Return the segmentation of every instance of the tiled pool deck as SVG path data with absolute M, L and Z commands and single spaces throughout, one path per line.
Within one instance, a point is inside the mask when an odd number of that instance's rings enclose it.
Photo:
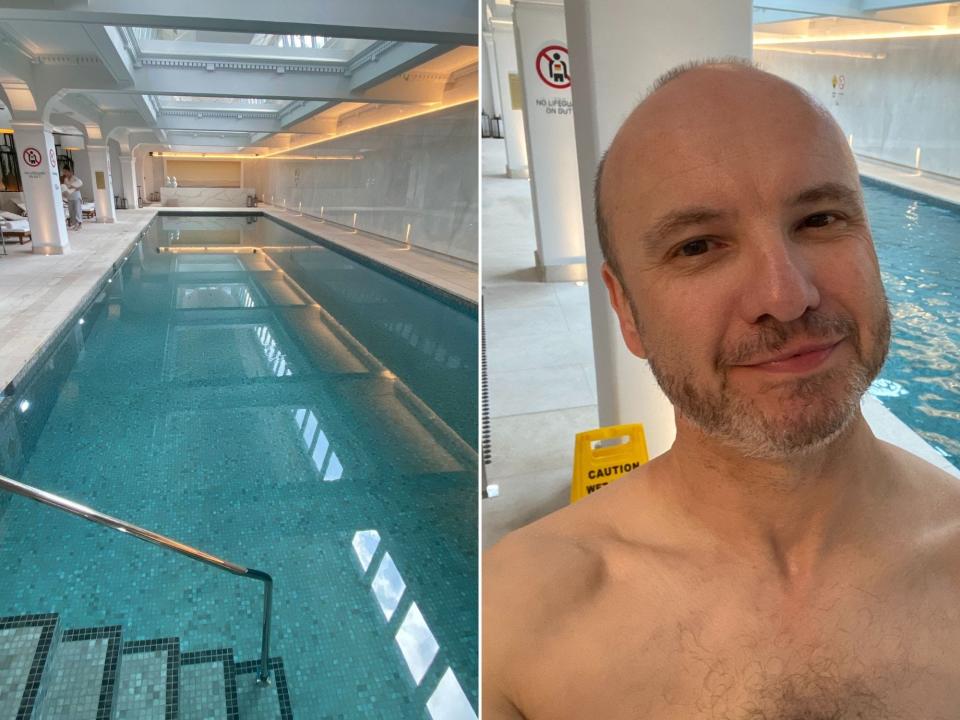
M 117 211 L 117 223 L 85 223 L 82 230 L 70 233 L 71 252 L 57 256 L 33 255 L 30 244 L 7 244 L 7 256 L 0 255 L 0 372 L 0 391 L 16 379 L 27 363 L 56 336 L 58 330 L 74 310 L 93 290 L 160 210 L 178 213 L 261 212 L 284 223 L 317 235 L 414 278 L 474 303 L 479 299 L 478 273 L 475 266 L 439 256 L 408 249 L 398 244 L 293 212 L 265 206 L 255 208 L 200 208 L 152 206 L 135 210 Z

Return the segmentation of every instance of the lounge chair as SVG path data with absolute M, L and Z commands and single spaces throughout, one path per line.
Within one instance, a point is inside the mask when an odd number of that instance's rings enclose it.
M 24 218 L 8 212 L 0 212 L 0 231 L 2 231 L 4 237 L 16 237 L 21 245 L 27 241 L 32 239 L 29 221 Z
M 83 202 L 81 206 L 82 214 L 82 219 L 88 220 L 96 217 L 96 206 L 94 202 Z M 27 217 L 27 209 L 25 203 L 18 201 L 12 201 L 21 211 L 23 217 Z M 64 209 L 66 214 L 68 208 L 67 203 L 64 203 Z

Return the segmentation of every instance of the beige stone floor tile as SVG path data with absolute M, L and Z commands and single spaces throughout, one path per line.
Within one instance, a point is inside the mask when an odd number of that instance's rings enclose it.
M 483 500 L 484 522 L 482 532 L 482 547 L 487 550 L 510 531 L 539 519 L 548 514 L 569 504 L 571 476 L 568 468 L 551 468 L 551 469 L 499 478 L 496 482 L 499 486 L 499 497 Z

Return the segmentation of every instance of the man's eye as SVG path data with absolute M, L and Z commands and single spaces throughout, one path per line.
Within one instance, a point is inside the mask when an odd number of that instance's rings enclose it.
M 693 256 L 705 253 L 709 248 L 709 242 L 705 239 L 698 239 L 687 242 L 677 249 L 677 254 L 683 256 Z
M 824 227 L 831 224 L 837 220 L 837 216 L 832 213 L 819 213 L 806 217 L 803 222 L 803 225 L 807 227 L 816 227 L 814 228 Z

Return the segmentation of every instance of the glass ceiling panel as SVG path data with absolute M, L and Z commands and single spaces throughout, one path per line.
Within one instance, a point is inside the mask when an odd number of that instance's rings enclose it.
M 172 51 L 185 57 L 209 55 L 213 45 L 218 55 L 226 53 L 230 56 L 263 59 L 292 58 L 345 62 L 377 41 L 363 39 L 327 37 L 315 35 L 250 33 L 134 27 L 131 31 L 139 43 L 144 54 L 168 54 Z
M 218 108 L 225 106 L 238 110 L 260 110 L 273 112 L 287 105 L 290 100 L 240 97 L 181 96 L 156 96 L 160 107 L 169 109 L 186 108 L 193 110 L 199 109 L 203 106 L 210 106 Z

